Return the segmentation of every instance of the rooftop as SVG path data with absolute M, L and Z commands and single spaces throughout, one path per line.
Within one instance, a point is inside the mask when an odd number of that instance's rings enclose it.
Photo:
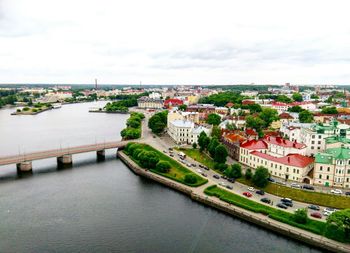
M 262 153 L 258 151 L 252 151 L 251 154 L 268 160 L 271 161 L 283 164 L 290 166 L 298 167 L 300 168 L 304 168 L 314 162 L 314 159 L 310 157 L 305 156 L 298 154 L 290 154 L 286 156 L 282 157 L 275 157 L 268 154 Z
M 332 160 L 333 158 L 338 159 L 346 160 L 350 159 L 350 148 L 346 147 L 340 147 L 338 148 L 333 148 L 327 149 L 325 153 L 320 153 L 316 154 L 315 158 L 317 163 L 330 164 L 332 164 Z
M 271 144 L 272 144 L 285 147 L 300 149 L 306 148 L 306 145 L 304 144 L 298 143 L 295 141 L 291 141 L 284 139 L 281 137 L 269 136 L 265 136 L 264 139 L 267 142 Z
M 268 147 L 267 143 L 263 140 L 251 140 L 244 142 L 239 146 L 243 148 L 255 150 L 260 149 L 267 149 Z
M 176 120 L 169 122 L 174 125 L 176 127 L 191 128 L 195 127 L 194 126 L 194 123 L 192 121 L 180 120 Z

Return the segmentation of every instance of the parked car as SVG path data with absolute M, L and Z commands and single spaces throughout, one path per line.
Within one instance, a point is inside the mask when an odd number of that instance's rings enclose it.
M 226 189 L 227 188 L 232 190 L 234 188 L 230 185 L 226 185 Z
M 310 185 L 303 185 L 302 188 L 308 190 L 314 190 L 314 187 Z
M 300 185 L 296 183 L 291 183 L 291 187 L 294 188 L 301 188 L 301 185 Z
M 338 210 L 333 208 L 327 207 L 325 209 L 324 207 L 324 212 L 328 212 L 332 213 Z
M 166 154 L 168 152 L 165 150 L 162 151 Z
M 293 207 L 293 203 L 291 202 L 287 202 L 289 201 L 285 202 L 282 202 L 283 204 L 289 207 Z
M 218 184 L 224 187 L 226 187 L 226 184 L 223 182 L 221 182 Z
M 197 165 L 193 163 L 192 164 L 191 163 L 192 167 L 196 167 Z
M 282 203 L 287 202 L 293 203 L 291 202 L 293 202 L 292 199 L 288 198 L 282 198 L 281 201 Z
M 308 208 L 314 210 L 319 211 L 320 209 L 320 207 L 316 205 L 309 205 Z
M 221 175 L 221 178 L 226 179 L 228 178 L 224 175 Z
M 207 174 L 203 173 L 201 173 L 202 176 L 207 177 Z
M 248 187 L 248 189 L 247 187 L 248 191 L 255 192 L 255 188 L 253 187 Z
M 209 171 L 209 168 L 205 166 L 203 166 L 204 169 Z
M 174 149 L 170 147 L 169 146 L 168 150 L 171 151 Z
M 328 216 L 332 214 L 332 213 L 327 211 L 323 211 L 323 215 L 326 216 Z
M 249 192 L 243 192 L 243 195 L 247 197 L 252 197 L 252 194 Z
M 256 194 L 262 195 L 265 195 L 265 192 L 262 190 L 258 190 L 257 189 Z
M 317 218 L 321 219 L 322 218 L 322 214 L 319 212 L 313 212 L 309 215 L 315 218 Z
M 270 182 L 275 182 L 275 179 L 274 179 L 270 177 L 266 179 Z
M 340 194 L 341 195 L 343 193 L 342 190 L 338 189 L 333 189 L 332 188 L 331 193 L 336 194 Z
M 346 197 L 347 196 L 350 196 L 350 192 L 345 192 Z
M 203 173 L 204 172 L 200 169 L 197 169 L 198 174 L 199 173 Z
M 268 204 L 271 204 L 271 200 L 268 198 L 261 198 L 260 201 Z
M 220 179 L 220 176 L 216 174 L 214 174 L 213 177 L 217 179 Z
M 283 209 L 287 209 L 288 207 L 283 203 L 278 203 L 276 206 Z
M 235 181 L 235 178 L 228 178 L 227 180 L 232 183 L 236 182 Z
M 201 164 L 197 165 L 201 168 L 205 167 Z

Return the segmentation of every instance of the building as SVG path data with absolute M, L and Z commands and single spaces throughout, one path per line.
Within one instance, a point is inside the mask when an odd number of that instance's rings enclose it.
M 162 109 L 163 107 L 163 101 L 160 99 L 156 99 L 144 96 L 137 100 L 138 106 L 139 108 L 146 109 Z
M 211 129 L 203 126 L 198 126 L 193 123 L 195 122 L 183 120 L 176 120 L 168 122 L 168 132 L 169 136 L 173 139 L 176 144 L 189 144 L 198 143 L 198 138 L 201 132 L 203 131 L 208 135 L 210 135 L 211 131 Z
M 221 139 L 222 142 L 225 146 L 227 150 L 230 157 L 238 161 L 239 161 L 239 156 L 241 142 L 242 144 L 246 139 L 245 137 L 239 134 L 235 133 L 231 133 L 227 134 L 223 133 L 223 135 Z
M 153 99 L 161 99 L 161 94 L 157 92 L 153 92 L 149 94 L 149 97 Z
M 164 107 L 167 108 L 172 109 L 170 108 L 177 107 L 184 104 L 184 102 L 180 99 L 175 98 L 171 99 L 166 99 L 164 102 Z
M 285 103 L 281 102 L 272 102 L 271 104 L 271 108 L 275 109 L 280 113 L 282 113 L 288 110 L 289 107 L 291 107 L 290 104 Z
M 340 147 L 327 149 L 324 153 L 320 153 L 316 154 L 315 159 L 314 180 L 314 184 L 318 185 L 335 187 L 339 187 L 350 188 L 350 148 L 342 146 Z
M 251 140 L 241 143 L 240 148 L 239 160 L 241 163 L 253 168 L 256 168 L 260 166 L 266 167 L 269 171 L 271 175 L 282 178 L 286 180 L 292 180 L 300 182 L 305 182 L 309 183 L 311 181 L 309 175 L 310 172 L 313 168 L 313 163 L 314 159 L 304 155 L 306 149 L 306 145 L 295 142 L 292 142 L 279 137 L 266 136 L 265 138 L 257 140 Z
M 194 122 L 195 124 L 199 124 L 199 113 L 197 112 L 186 112 L 178 110 L 172 110 L 171 112 L 170 110 L 167 116 L 167 125 L 169 128 L 169 122 L 171 122 L 175 120 L 190 121 Z

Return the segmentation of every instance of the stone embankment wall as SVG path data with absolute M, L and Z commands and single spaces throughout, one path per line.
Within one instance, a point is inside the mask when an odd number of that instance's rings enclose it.
M 278 222 L 260 214 L 253 213 L 244 209 L 232 205 L 216 199 L 208 197 L 204 193 L 200 194 L 194 192 L 193 188 L 171 180 L 141 168 L 125 154 L 122 152 L 118 151 L 117 156 L 136 174 L 153 180 L 187 195 L 192 199 L 201 203 L 212 207 L 245 220 L 265 228 L 311 245 L 315 247 L 335 252 L 350 252 L 350 245 L 343 244 L 309 232 Z

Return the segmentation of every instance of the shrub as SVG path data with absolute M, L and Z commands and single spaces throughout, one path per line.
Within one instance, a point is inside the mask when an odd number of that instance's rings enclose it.
M 307 211 L 308 210 L 301 208 L 303 209 L 298 209 L 294 212 L 293 217 L 292 215 L 294 221 L 297 223 L 302 224 L 306 224 L 308 220 Z
M 20 112 L 21 112 L 21 109 L 18 109 L 15 111 Z
M 29 111 L 31 109 L 27 107 L 25 107 L 24 106 L 23 111 Z
M 38 112 L 38 109 L 34 108 L 33 110 L 32 108 L 32 112 Z M 40 108 L 39 111 L 41 110 Z
M 214 169 L 216 170 L 220 170 L 218 171 L 224 172 L 228 167 L 228 165 L 224 163 L 217 163 L 214 165 Z
M 264 168 L 266 167 L 259 166 L 256 170 L 253 177 L 252 178 L 253 183 L 257 186 L 260 187 L 266 187 L 268 183 L 267 177 L 268 179 L 269 175 L 268 169 Z
M 189 184 L 195 184 L 197 181 L 197 177 L 196 177 L 193 175 L 187 174 L 189 175 L 185 175 L 184 181 Z
M 170 166 L 169 162 L 161 160 L 162 161 L 159 161 L 156 165 L 156 169 L 157 171 L 162 173 L 166 173 L 170 171 L 171 165 Z

